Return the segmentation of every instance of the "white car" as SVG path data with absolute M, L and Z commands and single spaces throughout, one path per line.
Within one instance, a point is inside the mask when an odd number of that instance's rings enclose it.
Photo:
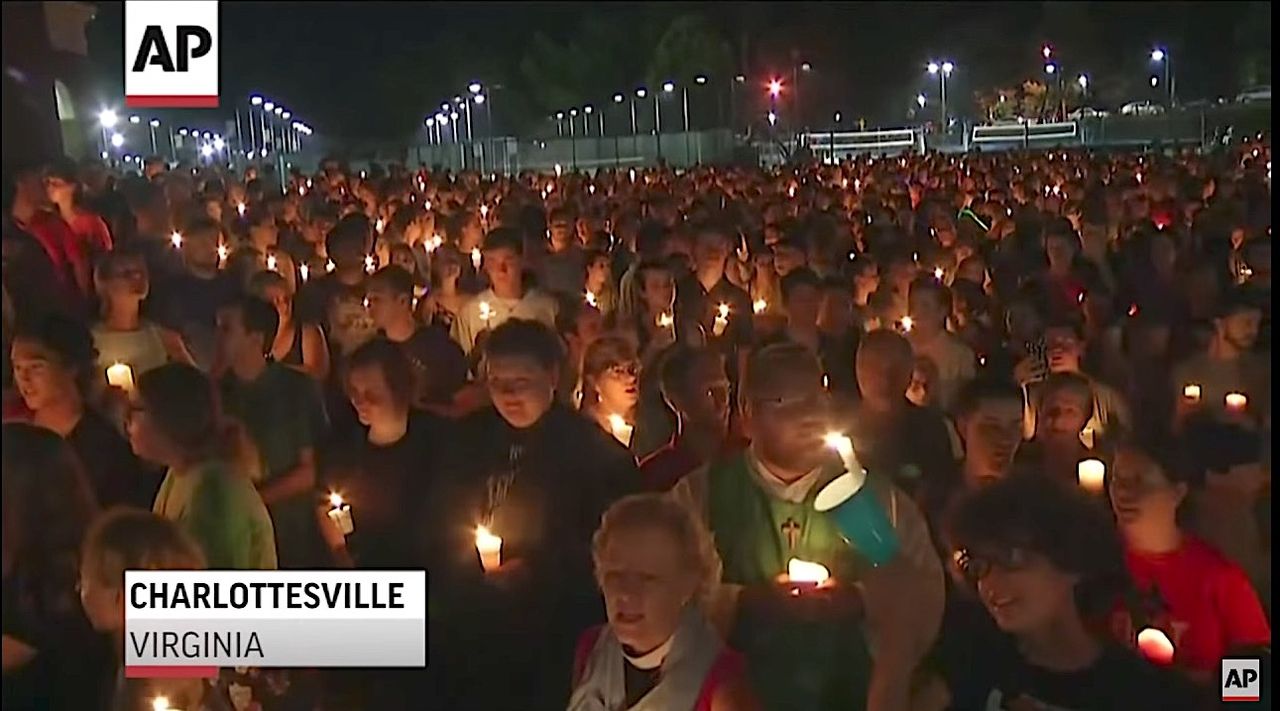
M 1164 107 L 1158 104 L 1154 104 L 1149 101 L 1135 101 L 1123 105 L 1120 109 L 1120 114 L 1128 116 L 1145 116 L 1162 114 L 1164 111 Z
M 1271 87 L 1268 85 L 1248 88 L 1240 93 L 1236 98 L 1236 103 L 1271 102 Z

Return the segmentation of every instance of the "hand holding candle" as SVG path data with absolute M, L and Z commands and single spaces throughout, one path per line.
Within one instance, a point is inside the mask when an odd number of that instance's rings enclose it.
M 477 247 L 471 250 L 470 255 L 471 261 L 473 268 L 477 270 L 480 269 L 482 261 L 482 251 Z
M 343 497 L 334 491 L 329 494 L 329 502 L 331 507 L 327 514 L 329 518 L 335 525 L 344 537 L 351 534 L 354 530 L 354 524 L 351 512 L 350 506 L 344 502 Z
M 788 560 L 787 571 L 779 579 L 787 588 L 787 592 L 792 596 L 800 596 L 806 591 L 830 586 L 834 583 L 827 568 L 819 563 L 801 560 L 793 557 Z
M 1183 399 L 1189 404 L 1199 404 L 1202 394 L 1202 389 L 1199 384 L 1189 383 L 1183 387 Z
M 658 315 L 656 322 L 659 328 L 668 329 L 673 328 L 674 322 L 673 316 L 670 313 L 664 312 Z
M 903 333 L 908 333 L 912 330 L 913 326 L 913 321 L 912 317 L 908 316 L 903 316 L 900 321 L 901 329 Z
M 768 304 L 765 299 L 759 299 L 753 302 L 753 313 L 760 314 L 766 311 Z
M 135 385 L 132 368 L 128 364 L 117 362 L 106 369 L 106 376 L 109 385 L 121 388 L 127 393 L 132 393 Z
M 593 307 L 598 307 L 598 301 L 595 293 L 588 289 L 585 293 L 585 302 L 589 305 Z
M 475 544 L 481 560 L 482 567 L 485 572 L 491 572 L 497 570 L 502 564 L 501 558 L 502 538 L 493 534 L 488 528 L 482 525 L 477 525 L 475 535 Z
M 1086 491 L 1093 494 L 1099 494 L 1103 492 L 1105 487 L 1106 465 L 1100 460 L 1091 458 L 1078 462 L 1077 473 L 1079 485 Z
M 377 265 L 374 255 L 366 255 L 365 260 L 364 258 L 366 272 L 370 274 L 374 273 L 376 271 Z
M 273 254 L 271 254 L 266 257 L 266 268 L 270 271 L 277 271 L 278 263 L 277 257 Z
M 717 314 L 713 323 L 713 335 L 718 337 L 723 335 L 727 328 L 730 309 L 727 303 L 720 303 L 717 309 Z

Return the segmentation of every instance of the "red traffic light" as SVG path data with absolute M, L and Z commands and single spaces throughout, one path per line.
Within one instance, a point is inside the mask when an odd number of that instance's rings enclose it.
M 1042 47 L 1042 54 L 1045 59 L 1049 59 L 1052 55 L 1053 51 L 1052 47 L 1047 44 Z
M 783 82 L 779 79 L 776 78 L 769 81 L 768 86 L 768 93 L 775 98 L 779 96 L 783 89 Z

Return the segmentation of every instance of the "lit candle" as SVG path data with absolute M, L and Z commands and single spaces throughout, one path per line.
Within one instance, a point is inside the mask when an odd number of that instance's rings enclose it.
M 329 518 L 337 527 L 344 537 L 351 534 L 354 530 L 354 525 L 350 505 L 346 504 L 342 496 L 336 492 L 330 492 L 329 497 L 330 508 L 327 514 Z
M 493 534 L 488 528 L 482 525 L 476 525 L 475 544 L 481 560 L 482 567 L 485 572 L 491 572 L 498 569 L 501 565 L 501 556 L 502 538 Z
M 425 244 L 425 248 L 428 253 L 432 253 L 442 245 L 443 241 L 440 235 L 436 234 L 429 240 Z
M 787 565 L 787 571 L 783 577 L 783 581 L 789 588 L 789 593 L 793 596 L 800 596 L 804 590 L 815 589 L 830 584 L 831 578 L 829 570 L 822 564 L 803 560 L 796 558 L 789 558 Z
M 152 711 L 182 711 L 179 709 L 174 709 L 170 704 L 170 702 L 166 696 L 157 696 L 152 699 L 151 705 Z
M 298 192 L 300 196 L 305 196 L 307 191 L 307 187 L 299 187 L 299 188 Z
M 489 322 L 493 315 L 493 311 L 491 305 L 486 301 L 481 301 L 478 306 L 479 317 L 482 321 L 485 329 L 489 328 Z
M 376 261 L 374 255 L 366 255 L 364 260 L 366 272 L 372 274 L 376 269 Z
M 848 179 L 846 179 L 848 178 L 842 179 L 841 184 L 842 189 L 847 189 L 848 185 Z
M 557 163 L 554 164 L 554 168 L 555 176 L 560 177 L 562 173 L 562 168 L 561 164 Z
M 482 220 L 487 220 L 487 216 L 489 212 L 489 209 L 487 205 L 481 205 L 479 209 L 479 213 Z
M 1086 459 L 1078 463 L 1077 473 L 1079 485 L 1085 490 L 1093 494 L 1101 493 L 1104 489 L 1105 483 L 1106 467 L 1105 463 L 1097 459 Z
M 1137 644 L 1144 657 L 1150 662 L 1161 665 L 1170 665 L 1173 661 L 1175 650 L 1172 643 L 1164 632 L 1154 627 L 1146 627 L 1137 634 Z
M 311 188 L 313 184 L 312 178 L 308 178 L 306 181 L 306 186 L 307 188 Z
M 720 336 L 724 333 L 727 327 L 730 308 L 727 303 L 721 303 L 718 307 L 716 316 L 713 323 L 713 335 Z
M 299 272 L 301 279 L 304 283 L 308 281 L 309 277 L 309 266 L 304 263 L 299 265 Z
M 634 168 L 629 170 L 629 179 L 631 183 L 634 183 L 636 179 L 636 172 Z
M 183 241 L 182 235 L 179 232 L 175 231 L 170 234 L 170 240 L 174 248 L 181 248 Z
M 913 319 L 909 316 L 905 316 L 901 318 L 900 323 L 903 332 L 910 332 L 913 327 Z
M 862 468 L 857 458 L 851 439 L 847 436 L 838 432 L 829 432 L 824 437 L 824 444 L 835 451 L 839 456 L 847 472 L 857 474 L 862 473 Z
M 239 202 L 237 205 L 237 211 L 239 216 L 242 217 L 245 215 L 246 210 L 246 206 L 244 202 Z
M 596 190 L 596 186 L 593 184 L 589 184 L 588 186 L 588 190 L 589 194 L 594 195 L 594 194 Z
M 126 392 L 132 392 L 135 386 L 132 368 L 127 364 L 120 362 L 116 362 L 106 369 L 106 375 L 109 385 L 119 387 Z
M 217 248 L 217 252 L 219 260 L 219 267 L 222 267 L 229 255 L 229 250 L 225 244 L 219 244 Z
M 944 271 L 941 267 L 937 267 L 933 270 L 933 274 L 936 280 L 943 281 Z
M 796 191 L 794 185 L 788 187 L 788 197 L 792 199 L 794 199 Z
M 478 270 L 480 268 L 482 261 L 482 251 L 477 247 L 471 250 L 470 255 L 471 261 L 473 268 Z
M 674 323 L 673 317 L 670 313 L 664 312 L 658 315 L 656 322 L 659 328 L 672 328 Z
M 1248 403 L 1248 399 L 1245 394 L 1237 392 L 1227 393 L 1224 400 L 1226 408 L 1230 413 L 1237 414 L 1241 414 L 1246 410 Z
M 326 272 L 332 272 L 336 269 L 336 265 L 331 259 L 326 261 Z
M 634 427 L 626 422 L 624 418 L 618 414 L 614 413 L 607 416 L 612 433 L 616 439 L 625 446 L 629 447 L 630 445 Z
M 385 223 L 382 218 L 378 218 L 375 223 L 375 230 L 380 234 L 384 232 L 385 227 Z
M 822 377 L 822 383 L 824 390 L 829 390 L 829 375 L 824 373 Z
M 766 299 L 759 299 L 753 302 L 753 313 L 758 314 L 765 312 L 768 305 Z
M 597 298 L 594 292 L 590 290 L 586 290 L 585 295 L 585 302 L 593 307 L 598 307 L 598 303 Z
M 273 254 L 267 256 L 266 261 L 266 268 L 271 271 L 276 271 L 278 264 L 277 257 Z
M 1198 404 L 1202 395 L 1202 389 L 1199 384 L 1191 383 L 1184 386 L 1183 391 L 1183 398 L 1189 403 L 1194 404 Z

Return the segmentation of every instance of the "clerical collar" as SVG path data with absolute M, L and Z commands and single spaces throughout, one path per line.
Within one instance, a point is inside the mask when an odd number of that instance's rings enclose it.
M 768 494 L 776 498 L 792 503 L 802 503 L 819 478 L 823 469 L 821 464 L 798 479 L 788 483 L 776 476 L 756 453 L 754 446 L 748 448 L 747 455 L 748 461 L 757 481 Z
M 645 654 L 638 656 L 633 656 L 627 652 L 624 646 L 623 653 L 628 663 L 632 666 L 639 670 L 648 671 L 656 669 L 661 666 L 669 652 L 673 644 L 675 634 L 673 633 L 665 642 L 653 650 Z

